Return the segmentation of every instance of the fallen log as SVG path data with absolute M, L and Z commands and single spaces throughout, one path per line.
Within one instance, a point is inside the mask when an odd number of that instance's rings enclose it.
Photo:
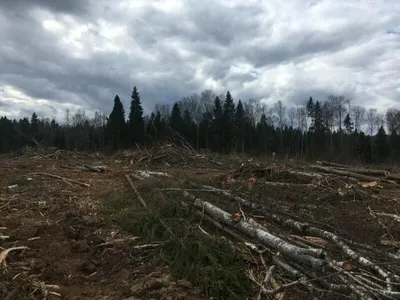
M 352 177 L 360 180 L 373 181 L 381 182 L 381 179 L 377 177 L 374 177 L 349 171 L 340 170 L 332 168 L 325 167 L 316 165 L 312 165 L 311 168 L 328 173 L 336 174 L 339 175 L 347 177 Z
M 134 191 L 142 205 L 146 210 L 148 208 L 146 203 L 137 190 L 129 175 L 127 174 L 126 173 L 125 177 L 129 184 L 132 190 Z
M 391 284 L 391 278 L 395 276 L 391 272 L 383 270 L 380 266 L 374 263 L 349 247 L 340 237 L 333 233 L 311 226 L 307 223 L 300 222 L 290 219 L 284 218 L 275 213 L 270 212 L 268 208 L 261 204 L 256 204 L 238 196 L 235 196 L 229 193 L 210 186 L 203 185 L 204 188 L 213 189 L 242 205 L 249 208 L 260 211 L 263 215 L 284 226 L 292 229 L 304 234 L 323 238 L 332 242 L 338 246 L 346 256 L 357 262 L 361 265 L 375 271 L 378 274 L 387 282 L 389 287 Z M 392 256 L 400 260 L 400 256 L 396 255 Z
M 335 169 L 340 170 L 347 171 L 345 170 L 352 172 L 367 175 L 377 176 L 388 177 L 390 174 L 390 172 L 386 170 L 371 169 L 357 168 L 351 168 L 335 167 Z
M 317 161 L 316 163 L 321 165 L 324 166 L 337 167 L 345 168 L 347 169 L 352 167 L 347 165 L 335 163 L 334 162 L 322 161 Z
M 291 174 L 301 176 L 313 178 L 318 178 L 320 179 L 324 177 L 321 174 L 317 173 L 313 173 L 298 171 L 292 170 L 288 172 Z
M 106 171 L 107 167 L 103 166 L 97 166 L 83 165 L 83 167 L 90 171 L 99 173 L 104 172 Z
M 264 184 L 266 185 L 282 187 L 289 188 L 312 188 L 315 186 L 312 184 L 306 184 L 296 183 L 278 182 L 273 182 L 265 181 Z
M 45 176 L 61 180 L 69 184 L 74 183 L 82 186 L 89 187 L 90 187 L 90 185 L 86 183 L 85 183 L 70 179 L 60 176 L 48 173 L 44 173 L 40 172 L 41 173 L 32 173 L 29 175 L 38 175 Z
M 216 161 L 212 159 L 209 159 L 208 161 L 219 166 L 223 166 L 224 165 L 220 162 Z
M 186 197 L 190 198 L 195 206 L 205 211 L 215 219 L 221 223 L 231 226 L 240 232 L 258 241 L 265 246 L 277 250 L 283 255 L 301 263 L 311 266 L 313 268 L 320 268 L 326 263 L 322 258 L 324 255 L 324 250 L 309 248 L 307 249 L 298 247 L 291 244 L 278 237 L 271 234 L 253 225 L 242 219 L 238 222 L 236 222 L 232 219 L 232 215 L 208 202 L 201 200 L 197 197 L 193 196 L 186 192 L 183 192 Z
M 392 180 L 399 182 L 400 182 L 400 175 L 396 174 L 389 174 L 387 177 L 387 179 Z

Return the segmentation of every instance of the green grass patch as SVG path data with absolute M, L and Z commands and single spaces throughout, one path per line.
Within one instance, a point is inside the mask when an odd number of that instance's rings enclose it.
M 195 228 L 198 220 L 183 207 L 181 203 L 184 198 L 180 192 L 170 192 L 156 191 L 160 188 L 176 186 L 177 184 L 172 182 L 158 181 L 154 179 L 147 179 L 136 186 L 139 192 L 150 208 L 150 212 L 145 210 L 141 205 L 135 194 L 127 187 L 120 192 L 114 192 L 103 195 L 102 200 L 104 211 L 112 216 L 123 229 L 128 231 L 134 235 L 139 236 L 143 242 L 164 241 L 165 243 L 162 249 L 162 256 L 170 266 L 172 276 L 177 279 L 187 279 L 196 287 L 200 288 L 206 296 L 221 299 L 245 299 L 251 291 L 251 283 L 245 273 L 246 267 L 242 261 L 236 258 L 234 249 L 226 243 L 215 237 L 208 237 Z M 215 228 L 206 226 L 207 232 L 212 233 Z
M 164 248 L 165 255 L 170 265 L 173 277 L 178 278 L 184 278 L 188 280 L 195 286 L 200 288 L 206 296 L 218 299 L 245 299 L 251 290 L 251 283 L 245 273 L 245 266 L 243 262 L 236 258 L 234 250 L 227 244 L 214 238 L 210 238 L 198 232 L 192 231 L 185 236 L 185 238 L 178 240 L 171 240 Z

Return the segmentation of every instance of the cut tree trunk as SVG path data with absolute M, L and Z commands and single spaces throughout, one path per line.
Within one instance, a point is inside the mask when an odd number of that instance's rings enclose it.
M 316 165 L 312 166 L 311 167 L 320 171 L 325 171 L 323 172 L 335 174 L 347 177 L 352 177 L 361 180 L 372 181 L 381 182 L 381 179 L 377 177 L 374 177 L 362 174 L 360 174 L 350 171 L 353 169 L 349 169 L 349 171 L 339 170 L 332 168 L 325 167 Z
M 346 169 L 351 168 L 351 167 L 347 165 L 341 164 L 325 161 L 317 161 L 317 164 L 321 164 L 323 166 L 337 167 L 346 168 Z
M 390 172 L 386 170 L 367 169 L 359 168 L 349 168 L 335 167 L 335 169 L 340 170 L 350 171 L 356 173 L 367 175 L 380 176 L 384 177 L 388 177 L 390 174 Z
M 309 224 L 282 217 L 277 214 L 272 212 L 265 206 L 261 204 L 256 204 L 238 196 L 235 196 L 225 191 L 220 190 L 213 187 L 204 185 L 203 187 L 213 189 L 222 194 L 235 201 L 239 204 L 254 210 L 259 210 L 263 215 L 280 224 L 301 233 L 326 239 L 332 242 L 338 246 L 346 256 L 357 262 L 361 265 L 375 271 L 378 274 L 390 285 L 392 275 L 389 271 L 385 271 L 379 266 L 352 249 L 345 243 L 345 241 L 335 234 L 312 226 Z M 393 254 L 389 256 L 393 259 L 400 260 L 398 255 Z
M 396 174 L 389 174 L 387 177 L 387 179 L 392 180 L 399 182 L 400 182 L 400 175 Z
M 314 178 L 318 178 L 320 179 L 324 177 L 321 174 L 317 173 L 313 173 L 298 171 L 293 170 L 288 172 L 291 174 L 307 177 Z
M 282 187 L 291 188 L 312 188 L 315 186 L 312 184 L 307 184 L 295 183 L 277 182 L 273 182 L 265 181 L 264 184 L 266 185 Z
M 327 262 L 319 257 L 324 256 L 324 251 L 321 249 L 308 248 L 308 249 L 298 247 L 287 242 L 282 239 L 267 232 L 253 225 L 242 219 L 238 222 L 236 222 L 232 219 L 232 215 L 216 206 L 206 201 L 203 201 L 196 197 L 186 192 L 183 192 L 185 196 L 191 199 L 196 207 L 202 209 L 215 219 L 221 223 L 231 226 L 240 232 L 256 240 L 265 246 L 278 251 L 283 255 L 301 263 L 316 268 L 322 267 Z

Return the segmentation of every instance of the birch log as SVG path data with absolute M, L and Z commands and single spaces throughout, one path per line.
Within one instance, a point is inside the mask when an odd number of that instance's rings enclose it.
M 204 185 L 205 188 L 212 189 L 222 194 L 244 206 L 255 210 L 259 210 L 262 214 L 283 226 L 290 228 L 304 234 L 320 237 L 329 240 L 338 246 L 346 256 L 356 261 L 361 265 L 373 270 L 383 278 L 390 287 L 392 275 L 389 271 L 384 271 L 381 267 L 361 255 L 352 249 L 339 237 L 335 234 L 312 226 L 310 224 L 296 221 L 291 219 L 284 218 L 275 213 L 270 212 L 268 208 L 261 204 L 256 204 L 238 196 L 235 196 L 225 191 L 220 190 L 213 187 Z
M 311 167 L 317 170 L 326 172 L 327 173 L 331 173 L 339 175 L 348 177 L 352 177 L 360 180 L 373 181 L 379 182 L 382 180 L 379 178 L 353 172 L 343 170 L 339 170 L 332 168 L 325 167 L 316 165 L 311 166 Z
M 317 164 L 321 164 L 322 166 L 337 167 L 346 168 L 346 169 L 350 168 L 350 166 L 342 164 L 335 163 L 326 161 L 317 161 Z
M 287 242 L 282 239 L 271 234 L 253 225 L 242 219 L 238 222 L 233 222 L 231 214 L 206 201 L 203 201 L 196 197 L 191 195 L 187 192 L 183 192 L 185 196 L 191 199 L 196 207 L 201 208 L 218 221 L 222 223 L 233 227 L 242 233 L 258 241 L 263 245 L 278 251 L 283 255 L 301 263 L 306 264 L 314 268 L 321 268 L 326 262 L 320 258 L 324 255 L 324 251 L 321 249 L 308 248 L 308 249 L 298 247 Z
M 357 168 L 349 168 L 335 167 L 334 169 L 345 171 L 348 171 L 361 174 L 375 176 L 386 177 L 390 175 L 390 172 L 386 170 L 371 169 Z
M 312 188 L 315 186 L 312 184 L 306 184 L 296 183 L 278 182 L 273 182 L 265 181 L 263 184 L 271 186 L 274 186 L 288 188 Z

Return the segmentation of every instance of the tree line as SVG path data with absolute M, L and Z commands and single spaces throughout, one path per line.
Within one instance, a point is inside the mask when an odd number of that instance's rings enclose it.
M 156 105 L 152 113 L 145 117 L 139 92 L 135 85 L 132 92 L 128 116 L 119 95 L 115 96 L 112 111 L 108 116 L 97 111 L 92 119 L 82 109 L 72 113 L 67 109 L 62 125 L 54 119 L 40 119 L 35 112 L 29 119 L 12 120 L 5 117 L 0 117 L 0 153 L 16 150 L 26 145 L 30 146 L 39 145 L 79 151 L 112 151 L 134 147 L 149 146 L 167 139 L 184 140 L 194 148 L 224 153 L 248 153 L 255 155 L 275 153 L 279 156 L 309 159 L 330 159 L 341 161 L 385 162 L 399 160 L 400 156 L 400 109 L 389 109 L 384 115 L 378 113 L 376 109 L 367 109 L 353 104 L 343 96 L 330 95 L 326 100 L 316 100 L 311 97 L 302 105 L 289 108 L 280 101 L 269 106 L 253 99 L 246 101 L 235 101 L 229 91 L 222 95 L 216 95 L 211 89 L 183 98 L 172 105 Z

